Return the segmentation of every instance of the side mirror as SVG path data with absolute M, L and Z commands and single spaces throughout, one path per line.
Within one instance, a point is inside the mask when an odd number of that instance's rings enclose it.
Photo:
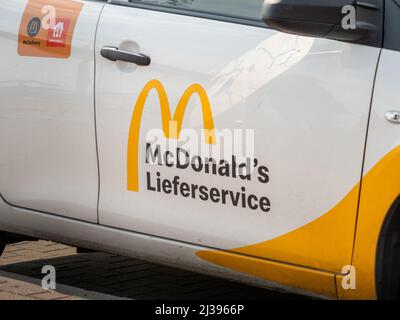
M 265 0 L 262 9 L 262 17 L 264 22 L 270 27 L 279 31 L 298 35 L 330 39 L 342 41 L 369 45 L 378 47 L 382 47 L 383 13 L 383 0 Z

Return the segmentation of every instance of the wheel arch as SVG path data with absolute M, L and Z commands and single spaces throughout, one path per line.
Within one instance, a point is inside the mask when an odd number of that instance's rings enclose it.
M 377 295 L 378 299 L 400 299 L 400 194 L 392 205 L 387 213 L 380 231 L 377 248 L 376 257 L 375 279 Z

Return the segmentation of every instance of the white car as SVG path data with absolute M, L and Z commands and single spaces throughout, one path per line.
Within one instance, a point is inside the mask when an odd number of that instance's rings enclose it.
M 262 287 L 283 289 L 320 297 L 339 299 L 395 298 L 400 296 L 400 90 L 400 0 L 265 0 L 209 0 L 15 0 L 0 2 L 0 230 L 133 257 L 231 279 Z

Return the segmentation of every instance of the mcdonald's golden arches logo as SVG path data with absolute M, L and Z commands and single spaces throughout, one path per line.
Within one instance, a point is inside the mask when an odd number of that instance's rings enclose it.
M 161 111 L 162 129 L 165 137 L 171 139 L 179 139 L 182 127 L 184 115 L 188 104 L 191 97 L 195 94 L 199 96 L 202 108 L 205 138 L 206 144 L 216 144 L 214 128 L 214 123 L 209 99 L 205 90 L 200 84 L 193 84 L 187 88 L 180 99 L 172 118 L 169 101 L 165 90 L 161 82 L 157 80 L 151 80 L 143 88 L 137 100 L 131 120 L 128 140 L 127 153 L 127 190 L 136 192 L 139 191 L 138 166 L 138 152 L 140 132 L 140 128 L 143 110 L 150 91 L 154 89 L 158 94 L 159 102 Z

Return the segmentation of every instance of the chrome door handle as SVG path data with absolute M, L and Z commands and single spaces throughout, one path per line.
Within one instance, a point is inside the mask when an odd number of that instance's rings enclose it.
M 392 123 L 396 124 L 400 124 L 400 111 L 387 111 L 385 115 L 386 120 Z
M 151 61 L 150 57 L 143 54 L 138 53 L 134 53 L 122 50 L 117 49 L 119 48 L 113 47 L 103 47 L 100 52 L 102 57 L 112 61 L 122 61 L 136 64 L 140 66 L 146 66 L 150 65 Z

